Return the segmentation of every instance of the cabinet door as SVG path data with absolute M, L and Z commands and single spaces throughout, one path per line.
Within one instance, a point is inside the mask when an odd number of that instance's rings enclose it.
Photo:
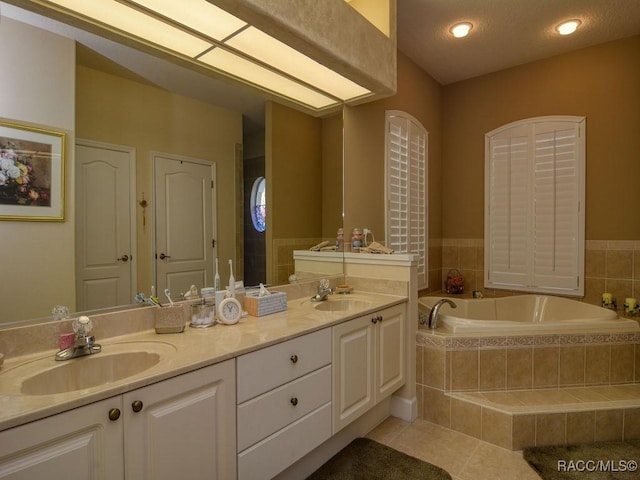
M 334 326 L 333 331 L 333 433 L 341 429 L 373 406 L 375 402 L 374 379 L 375 358 L 374 353 L 375 344 L 374 333 L 375 325 L 369 315 Z
M 122 480 L 124 476 L 123 466 L 122 417 L 114 421 L 109 420 L 109 409 L 121 409 L 121 397 L 118 396 L 14 428 L 0 432 L 0 478 L 15 480 L 44 480 L 54 479 L 77 480 Z
M 128 393 L 123 396 L 125 419 L 124 443 L 125 449 L 125 470 L 127 478 L 136 480 L 215 479 L 225 480 L 236 478 L 235 387 L 235 364 L 233 359 L 225 362 L 188 373 Z
M 376 402 L 390 395 L 404 384 L 406 375 L 405 340 L 405 304 L 383 310 L 378 315 L 376 343 L 377 360 L 376 367 Z

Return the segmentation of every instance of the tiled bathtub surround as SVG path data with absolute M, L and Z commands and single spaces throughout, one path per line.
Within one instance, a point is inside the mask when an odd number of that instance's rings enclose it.
M 587 240 L 585 254 L 585 296 L 583 300 L 591 304 L 600 305 L 602 292 L 611 292 L 618 300 L 618 308 L 620 312 L 625 297 L 640 298 L 640 241 L 600 240 Z M 484 290 L 484 239 L 430 239 L 429 254 L 430 292 L 442 290 L 447 273 L 451 269 L 459 269 L 465 277 L 466 291 L 481 290 L 487 295 L 503 295 L 504 291 Z
M 602 440 L 640 437 L 640 333 L 582 334 L 565 334 L 483 337 L 475 338 L 447 336 L 419 330 L 417 337 L 417 388 L 420 418 L 510 449 L 520 449 L 526 446 L 570 442 L 583 437 L 592 440 Z

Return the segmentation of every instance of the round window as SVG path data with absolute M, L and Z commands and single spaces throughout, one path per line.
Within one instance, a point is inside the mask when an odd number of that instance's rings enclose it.
M 253 226 L 259 232 L 264 232 L 266 228 L 266 179 L 263 177 L 258 177 L 253 183 L 250 201 L 250 209 Z

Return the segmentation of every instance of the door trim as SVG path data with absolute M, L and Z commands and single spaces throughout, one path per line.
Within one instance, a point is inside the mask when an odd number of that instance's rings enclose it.
M 138 267 L 137 238 L 138 234 L 137 229 L 136 207 L 137 189 L 136 169 L 137 167 L 135 147 L 127 146 L 80 138 L 76 138 L 75 145 L 80 146 L 111 150 L 127 154 L 129 158 L 129 187 L 130 195 L 129 204 L 131 241 L 131 254 L 133 258 L 131 263 L 130 276 L 131 285 L 130 298 L 130 303 L 134 303 L 134 298 L 137 291 L 137 271 Z M 75 187 L 74 189 L 74 203 L 75 201 Z

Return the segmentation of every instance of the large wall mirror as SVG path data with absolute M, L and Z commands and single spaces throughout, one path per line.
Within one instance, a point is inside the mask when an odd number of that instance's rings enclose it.
M 235 278 L 244 280 L 246 285 L 286 283 L 295 272 L 293 253 L 334 237 L 343 220 L 342 111 L 314 117 L 245 86 L 214 78 L 27 11 L 2 20 L 2 29 L 16 29 L 22 36 L 41 31 L 73 39 L 75 73 L 73 77 L 74 123 L 68 134 L 67 171 L 66 214 L 64 224 L 0 221 L 0 231 L 4 245 L 20 245 L 29 234 L 29 245 L 10 253 L 12 265 L 29 265 L 30 276 L 49 268 L 46 260 L 34 260 L 36 251 L 73 260 L 72 274 L 48 272 L 50 290 L 66 295 L 30 293 L 34 301 L 25 301 L 24 289 L 31 285 L 15 278 L 0 280 L 4 308 L 0 310 L 0 327 L 35 318 L 49 318 L 54 304 L 67 304 L 71 311 L 131 305 L 134 293 L 170 285 L 175 298 L 192 282 L 199 288 L 213 284 L 214 258 L 218 259 L 222 286 L 226 285 L 229 274 L 228 260 L 233 260 Z M 125 294 L 127 301 L 118 300 L 113 288 L 98 295 L 81 270 L 88 256 L 113 259 L 117 266 L 128 264 L 132 286 Z M 123 223 L 130 227 L 128 250 L 101 244 L 100 228 L 106 228 L 108 218 L 116 216 L 109 201 L 100 200 L 99 193 L 112 200 L 127 198 L 122 211 L 131 217 Z M 206 256 L 207 270 L 205 276 L 189 276 L 188 268 L 171 272 L 171 258 L 190 256 L 182 251 L 194 246 L 193 238 L 200 238 L 210 249 Z M 106 154 L 124 158 L 130 190 L 113 194 L 112 170 L 101 172 Z M 203 214 L 193 202 L 203 201 L 188 184 L 179 180 L 195 176 L 204 177 L 212 189 L 210 200 L 205 200 L 213 209 Z M 261 214 L 267 213 L 264 232 L 257 228 L 252 194 L 262 194 Z M 74 232 L 51 248 L 56 232 L 71 228 Z M 2 4 L 1 14 L 21 12 L 19 8 Z M 168 218 L 174 225 L 162 227 L 166 237 L 160 240 L 159 225 Z M 158 275 L 185 280 L 167 285 Z M 202 214 L 213 221 L 209 231 L 203 227 Z M 17 38 L 23 53 L 30 44 Z M 178 178 L 177 189 L 172 189 L 170 178 Z M 12 117 L 0 110 L 0 118 Z M 41 46 L 34 38 L 33 50 Z M 192 234 L 181 235 L 193 226 Z M 172 197 L 173 204 L 161 195 Z M 256 189 L 260 178 L 266 180 Z

